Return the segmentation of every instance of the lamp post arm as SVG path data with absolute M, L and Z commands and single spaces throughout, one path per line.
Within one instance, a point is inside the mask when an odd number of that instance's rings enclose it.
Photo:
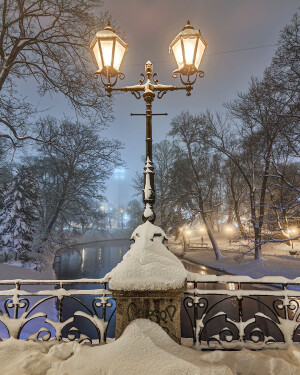
M 190 92 L 192 90 L 192 86 L 191 85 L 181 86 L 180 87 L 171 85 L 155 84 L 157 85 L 153 85 L 153 91 L 158 91 L 157 96 L 160 100 L 168 91 L 175 91 L 182 90 L 186 90 L 186 95 L 189 96 L 191 95 Z
M 109 97 L 111 96 L 111 92 L 114 91 L 125 92 L 129 92 L 133 95 L 134 95 L 136 99 L 140 99 L 141 97 L 140 91 L 141 92 L 145 91 L 145 85 L 134 85 L 132 86 L 127 86 L 119 88 L 107 87 L 106 88 L 107 93 Z
M 182 90 L 186 90 L 186 87 L 181 86 L 181 87 L 170 85 L 156 84 L 158 85 L 153 85 L 153 91 L 171 91 Z
M 145 85 L 134 85 L 132 86 L 126 86 L 118 88 L 111 88 L 111 91 L 115 91 L 130 92 L 135 92 L 144 91 L 145 89 Z
M 111 91 L 127 92 L 131 92 L 137 99 L 141 98 L 140 92 L 145 92 L 150 89 L 152 92 L 156 91 L 158 92 L 157 97 L 160 99 L 169 91 L 187 90 L 187 95 L 190 96 L 190 91 L 192 90 L 192 86 L 191 85 L 181 86 L 180 87 L 171 85 L 157 84 L 153 85 L 148 83 L 142 85 L 138 85 L 126 86 L 117 88 L 111 87 L 107 87 L 106 90 L 110 96 Z

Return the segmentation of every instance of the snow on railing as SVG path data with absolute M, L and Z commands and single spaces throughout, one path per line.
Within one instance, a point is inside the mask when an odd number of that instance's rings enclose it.
M 190 321 L 190 334 L 193 338 L 195 346 L 200 349 L 237 349 L 246 348 L 251 349 L 274 348 L 283 348 L 289 344 L 300 342 L 300 277 L 292 280 L 282 277 L 265 277 L 258 279 L 253 279 L 247 276 L 234 276 L 228 275 L 220 276 L 189 273 L 187 287 L 183 301 L 184 311 L 183 319 Z
M 196 349 L 242 349 L 283 348 L 289 344 L 300 342 L 300 278 L 292 280 L 281 277 L 264 277 L 256 280 L 246 276 L 233 276 L 229 275 L 219 276 L 188 273 L 188 280 L 183 302 L 182 329 L 186 336 L 193 337 Z M 10 337 L 21 339 L 46 341 L 50 340 L 87 342 L 101 344 L 106 342 L 107 336 L 114 337 L 113 322 L 116 304 L 108 285 L 108 279 L 51 280 L 0 280 L 0 340 Z M 189 323 L 189 332 L 185 331 Z
M 18 339 L 49 341 L 48 340 L 89 342 L 94 343 L 106 343 L 109 324 L 113 317 L 115 309 L 115 302 L 109 289 L 107 279 L 79 279 L 75 280 L 0 280 L 0 339 L 11 337 Z

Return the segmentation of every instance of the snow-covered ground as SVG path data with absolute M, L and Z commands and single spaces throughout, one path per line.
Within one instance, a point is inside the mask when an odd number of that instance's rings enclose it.
M 254 278 L 262 277 L 267 275 L 272 276 L 283 276 L 292 279 L 300 276 L 300 245 L 300 241 L 294 241 L 293 246 L 294 250 L 299 252 L 296 256 L 289 253 L 292 248 L 284 243 L 270 243 L 266 244 L 262 247 L 263 253 L 263 259 L 259 261 L 255 261 L 253 252 L 249 253 L 244 247 L 237 243 L 231 241 L 230 243 L 228 237 L 218 233 L 216 236 L 219 247 L 222 251 L 224 257 L 221 261 L 216 261 L 214 253 L 207 237 L 203 238 L 204 242 L 209 244 L 209 248 L 206 248 L 184 252 L 182 250 L 182 244 L 171 239 L 168 246 L 171 251 L 181 257 L 190 261 L 238 275 L 247 275 Z M 191 237 L 191 243 L 201 243 L 201 237 Z
M 248 375 L 300 375 L 300 348 L 290 345 L 287 350 L 277 351 L 273 350 L 257 351 L 211 351 L 201 352 L 194 349 L 176 344 L 157 324 L 147 320 L 140 319 L 133 322 L 126 329 L 119 339 L 106 345 L 96 346 L 81 345 L 76 342 L 55 344 L 51 342 L 39 343 L 10 339 L 0 343 L 0 352 L 1 374 L 12 375 L 145 375 L 235 375 L 239 374 Z
M 39 280 L 49 280 L 56 279 L 56 275 L 52 266 L 53 259 L 52 255 L 47 258 L 46 267 L 41 271 L 43 272 L 36 271 L 33 269 L 24 267 L 24 264 L 18 261 L 14 261 L 7 263 L 0 263 L 0 280 L 24 279 Z

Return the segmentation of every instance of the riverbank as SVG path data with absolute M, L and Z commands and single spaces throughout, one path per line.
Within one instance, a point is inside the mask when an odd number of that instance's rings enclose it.
M 202 265 L 213 269 L 231 274 L 249 276 L 253 278 L 259 278 L 265 276 L 281 276 L 292 279 L 299 277 L 300 271 L 300 257 L 296 255 L 283 255 L 283 253 L 271 254 L 265 251 L 261 260 L 254 260 L 253 254 L 245 254 L 242 258 L 236 250 L 222 250 L 223 258 L 217 262 L 212 248 L 195 250 L 184 252 L 182 250 L 182 245 L 179 243 L 170 243 L 169 245 L 169 249 L 181 259 L 190 261 L 196 265 Z
M 42 270 L 34 269 L 34 263 L 30 263 L 26 264 L 19 261 L 13 261 L 5 263 L 0 263 L 0 279 L 3 280 L 21 279 L 44 280 L 56 280 L 56 275 L 53 266 L 54 262 L 55 254 L 47 255 L 43 255 L 39 254 L 37 258 L 40 262 L 41 258 L 44 266 Z

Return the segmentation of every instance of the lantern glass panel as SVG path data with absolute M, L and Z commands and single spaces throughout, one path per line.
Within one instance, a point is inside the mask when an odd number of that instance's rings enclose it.
M 172 47 L 173 52 L 179 69 L 181 69 L 184 65 L 183 55 L 181 43 L 181 39 L 179 39 Z
M 205 49 L 206 48 L 205 45 L 201 39 L 199 38 L 197 49 L 195 63 L 195 67 L 198 69 L 200 65 Z
M 97 40 L 93 48 L 93 52 L 98 66 L 98 70 L 102 71 L 103 66 L 101 58 L 100 50 L 99 45 L 99 41 Z
M 183 38 L 184 49 L 185 57 L 185 61 L 187 65 L 193 65 L 194 63 L 194 55 L 196 43 L 197 38 L 194 38 L 191 37 L 187 38 Z
M 124 55 L 126 50 L 124 46 L 117 40 L 116 41 L 115 50 L 113 66 L 115 70 L 116 69 L 118 72 L 120 69 L 120 68 L 123 58 Z
M 104 66 L 108 67 L 112 65 L 112 58 L 113 44 L 113 40 L 101 40 L 100 42 L 101 46 L 104 63 Z

